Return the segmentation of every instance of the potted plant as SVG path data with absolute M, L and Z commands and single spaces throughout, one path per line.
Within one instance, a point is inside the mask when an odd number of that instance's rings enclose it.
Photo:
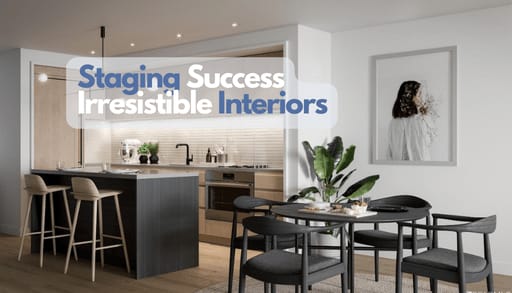
M 307 199 L 313 201 L 317 201 L 333 203 L 338 203 L 362 196 L 373 188 L 375 182 L 379 179 L 379 175 L 374 175 L 366 177 L 352 184 L 342 192 L 343 187 L 356 169 L 345 172 L 354 159 L 355 150 L 356 146 L 352 145 L 344 149 L 341 137 L 337 136 L 326 146 L 316 146 L 313 148 L 307 140 L 302 143 L 305 150 L 309 169 L 310 175 L 317 184 L 316 186 L 312 186 L 302 189 L 299 193 L 292 196 L 287 200 L 290 202 L 300 199 Z M 312 238 L 312 244 L 321 245 L 336 246 L 339 231 L 335 230 L 327 233 L 318 233 L 316 238 Z M 320 254 L 333 257 L 339 256 L 336 251 L 330 251 L 320 250 Z
M 139 160 L 141 164 L 147 164 L 148 160 L 148 155 L 150 152 L 147 143 L 143 143 L 140 147 L 139 145 L 138 151 L 137 149 L 139 156 Z
M 158 142 L 154 143 L 150 142 L 147 146 L 151 155 L 149 158 L 151 164 L 158 164 L 159 158 L 157 154 L 158 154 L 159 148 L 159 144 Z
M 300 198 L 305 198 L 314 201 L 320 201 L 332 203 L 339 203 L 346 200 L 360 197 L 372 189 L 375 183 L 379 179 L 379 175 L 374 175 L 366 177 L 354 183 L 342 192 L 342 188 L 347 181 L 356 170 L 355 168 L 346 173 L 345 171 L 353 161 L 356 147 L 352 145 L 344 149 L 341 137 L 337 136 L 326 146 L 316 146 L 313 148 L 307 140 L 302 143 L 305 150 L 311 176 L 317 182 L 317 186 L 311 186 L 303 189 L 297 194 L 290 197 L 287 201 L 295 201 Z

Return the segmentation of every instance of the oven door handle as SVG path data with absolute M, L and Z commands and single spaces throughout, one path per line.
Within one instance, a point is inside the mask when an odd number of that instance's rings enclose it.
M 241 183 L 223 182 L 206 182 L 205 186 L 222 187 L 239 187 L 252 188 L 254 184 L 250 183 Z

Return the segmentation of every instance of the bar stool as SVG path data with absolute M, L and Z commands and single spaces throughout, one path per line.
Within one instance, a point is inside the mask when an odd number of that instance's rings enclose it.
M 24 176 L 25 180 L 25 189 L 29 195 L 29 199 L 25 217 L 18 257 L 18 261 L 21 261 L 23 247 L 25 236 L 34 235 L 41 235 L 40 240 L 40 267 L 43 268 L 44 244 L 44 240 L 52 239 L 53 253 L 56 256 L 56 238 L 68 237 L 71 234 L 63 234 L 55 235 L 55 229 L 71 231 L 71 221 L 69 208 L 66 191 L 71 188 L 69 186 L 55 185 L 47 186 L 42 178 L 37 175 L 28 174 Z M 31 207 L 33 196 L 42 196 L 41 222 L 40 231 L 36 232 L 27 233 L 28 224 L 30 216 Z M 62 192 L 68 227 L 58 226 L 55 225 L 55 221 L 53 195 L 54 192 Z M 45 231 L 46 199 L 49 194 L 50 204 L 51 230 Z M 76 260 L 77 258 L 76 249 L 74 249 L 74 254 Z M 43 236 L 47 233 L 52 233 L 52 236 Z
M 95 184 L 92 180 L 87 178 L 73 177 L 72 180 L 73 193 L 76 200 L 75 210 L 68 249 L 66 259 L 64 274 L 68 272 L 71 249 L 78 245 L 87 244 L 92 243 L 92 254 L 91 258 L 92 274 L 92 283 L 95 279 L 96 251 L 100 250 L 101 263 L 101 267 L 104 267 L 104 250 L 119 247 L 123 248 L 127 271 L 130 273 L 130 268 L 124 233 L 118 198 L 122 191 L 112 190 L 98 190 Z M 79 212 L 82 201 L 91 201 L 93 204 L 92 227 L 92 239 L 88 241 L 75 242 L 74 239 Z M 118 223 L 120 230 L 120 236 L 116 236 L 104 234 L 103 233 L 102 199 L 110 196 L 114 197 Z M 121 240 L 121 244 L 117 244 L 105 246 L 103 244 L 104 237 L 114 239 Z M 99 221 L 99 228 L 100 240 L 97 239 L 97 233 L 96 229 Z M 99 240 L 100 246 L 96 247 Z M 98 205 L 100 210 L 98 215 Z

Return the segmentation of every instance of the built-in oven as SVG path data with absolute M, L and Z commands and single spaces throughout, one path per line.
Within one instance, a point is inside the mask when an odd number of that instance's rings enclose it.
M 205 218 L 211 220 L 232 221 L 234 208 L 233 201 L 239 196 L 245 195 L 250 196 L 254 196 L 254 172 L 223 170 L 207 170 L 205 174 L 205 186 L 206 190 L 205 195 Z

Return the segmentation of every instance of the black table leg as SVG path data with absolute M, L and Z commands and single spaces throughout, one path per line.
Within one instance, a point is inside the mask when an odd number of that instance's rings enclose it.
M 355 283 L 354 262 L 354 253 L 353 255 L 354 249 L 354 223 L 349 223 L 349 243 L 348 256 L 349 260 L 348 264 L 349 268 L 348 267 L 349 275 L 349 288 L 351 293 L 354 293 Z

